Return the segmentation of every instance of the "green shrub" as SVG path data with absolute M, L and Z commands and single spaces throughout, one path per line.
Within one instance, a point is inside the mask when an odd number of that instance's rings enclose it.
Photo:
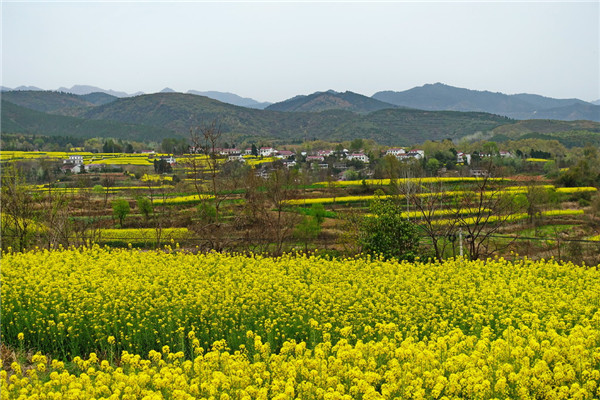
M 371 215 L 364 218 L 360 226 L 360 234 L 359 239 L 365 253 L 377 256 L 381 256 L 385 259 L 395 258 L 401 260 L 414 260 L 417 255 L 419 240 L 417 226 L 404 218 L 403 219 L 400 207 L 390 200 L 384 199 L 377 198 L 370 204 L 370 209 Z

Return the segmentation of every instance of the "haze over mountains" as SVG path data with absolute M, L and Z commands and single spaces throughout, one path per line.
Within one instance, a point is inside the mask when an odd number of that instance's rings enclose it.
M 227 92 L 209 91 L 204 91 L 188 90 L 187 93 L 197 95 L 208 97 L 222 102 L 234 105 L 258 109 L 264 109 L 273 103 L 267 102 L 259 102 L 251 98 L 247 98 L 239 96 L 235 94 Z
M 299 96 L 274 104 L 262 103 L 230 93 L 189 91 L 186 95 L 167 88 L 158 93 L 132 96 L 121 96 L 125 92 L 111 91 L 88 92 L 99 88 L 80 85 L 67 90 L 55 91 L 14 90 L 2 92 L 2 132 L 80 136 L 85 137 L 101 136 L 137 140 L 158 140 L 170 136 L 187 137 L 190 129 L 207 121 L 218 120 L 224 132 L 238 139 L 253 138 L 290 142 L 315 139 L 344 140 L 359 138 L 373 139 L 383 144 L 408 145 L 426 140 L 458 139 L 476 134 L 492 136 L 498 127 L 513 126 L 519 129 L 503 129 L 502 137 L 581 130 L 593 133 L 595 138 L 600 132 L 600 106 L 577 99 L 556 99 L 530 94 L 509 95 L 456 88 L 441 84 L 433 84 L 411 89 L 403 92 L 380 92 L 371 97 L 347 91 L 343 92 L 328 91 Z M 527 129 L 520 129 L 526 125 L 517 123 L 516 119 L 550 119 L 576 122 L 567 124 L 556 121 L 540 121 L 541 125 L 529 124 Z M 531 126 L 541 126 L 539 131 L 529 130 Z M 576 139 L 583 143 L 588 133 Z M 68 93 L 72 89 L 82 94 Z
M 229 92 L 209 91 L 188 90 L 187 93 L 208 97 L 226 103 L 250 108 L 263 109 L 272 104 L 269 102 L 260 102 L 251 98 L 245 98 Z M 101 93 L 109 95 L 116 98 L 131 97 L 146 94 L 142 91 L 131 94 L 122 91 L 106 90 L 98 87 L 87 85 L 75 85 L 70 88 L 60 87 L 55 91 L 79 95 L 86 95 L 94 93 Z M 2 86 L 0 88 L 1 92 L 16 91 L 45 91 L 35 86 L 20 86 L 13 89 Z M 167 86 L 158 93 L 175 93 L 176 91 Z

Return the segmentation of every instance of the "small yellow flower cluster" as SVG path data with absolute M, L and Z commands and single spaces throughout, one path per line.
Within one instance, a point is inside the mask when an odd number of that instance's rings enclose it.
M 534 162 L 545 163 L 553 160 L 538 158 L 527 158 L 526 161 L 529 162 Z
M 494 215 L 488 216 L 486 213 L 484 218 L 480 217 L 467 218 L 460 222 L 461 224 L 468 225 L 473 225 L 479 223 L 492 223 L 505 220 L 513 222 L 514 221 L 522 220 L 528 218 L 528 213 L 516 213 L 508 215 Z M 554 217 L 558 216 L 581 215 L 585 214 L 583 209 L 556 209 L 554 210 L 548 210 L 537 213 L 536 215 L 542 217 Z M 455 220 L 442 219 L 434 221 L 436 224 L 443 225 L 457 222 Z
M 132 165 L 145 166 L 149 166 L 153 165 L 151 161 L 145 156 L 143 157 L 114 157 L 98 159 L 93 159 L 88 162 L 94 164 L 117 165 Z
M 148 175 L 150 174 L 145 174 L 139 179 L 143 182 L 147 182 L 149 181 L 153 182 L 168 181 L 172 181 L 173 178 L 170 176 L 165 176 L 154 174 Z
M 142 243 L 155 241 L 157 237 L 159 233 L 162 241 L 176 240 L 180 240 L 184 239 L 188 236 L 189 232 L 187 228 L 163 228 L 159 231 L 153 228 L 139 228 L 117 229 L 109 229 L 108 228 L 98 230 L 98 235 L 96 241 L 99 243 L 103 243 L 111 241 L 128 241 L 132 243 Z
M 302 398 L 328 399 L 461 398 L 502 399 L 510 398 L 591 399 L 600 397 L 600 272 L 596 269 L 548 260 L 535 261 L 525 258 L 512 262 L 500 258 L 472 261 L 460 259 L 437 262 L 399 262 L 376 259 L 328 259 L 315 256 L 286 255 L 278 258 L 236 255 L 108 249 L 95 246 L 90 248 L 2 254 L 2 342 L 11 347 L 39 350 L 28 369 L 16 363 L 0 372 L 2 399 L 57 398 L 289 399 Z M 50 361 L 41 354 L 49 354 L 57 359 Z
M 182 196 L 162 198 L 153 199 L 153 203 L 158 204 L 173 205 L 190 204 L 199 203 L 206 199 L 212 199 L 215 197 L 212 195 L 204 194 L 200 195 L 196 194 L 194 195 Z
M 273 162 L 278 160 L 278 158 L 274 157 L 252 158 L 254 157 L 244 157 L 244 159 L 247 165 L 252 166 L 256 166 L 265 163 Z
M 592 192 L 596 192 L 598 189 L 594 187 L 566 187 L 562 188 L 557 188 L 556 191 L 557 193 L 570 194 L 577 193 Z

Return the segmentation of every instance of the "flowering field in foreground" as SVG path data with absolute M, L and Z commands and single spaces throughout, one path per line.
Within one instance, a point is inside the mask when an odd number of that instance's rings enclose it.
M 92 248 L 2 255 L 2 342 L 14 348 L 35 349 L 56 359 L 52 361 L 41 354 L 33 357 L 33 368 L 24 372 L 18 364 L 5 365 L 2 374 L 2 398 L 93 398 L 130 398 L 311 399 L 536 398 L 591 399 L 600 397 L 600 274 L 599 269 L 547 261 L 489 259 L 484 261 L 449 260 L 442 263 L 402 263 L 360 259 L 336 260 L 298 256 L 271 258 L 213 254 L 205 255 Z

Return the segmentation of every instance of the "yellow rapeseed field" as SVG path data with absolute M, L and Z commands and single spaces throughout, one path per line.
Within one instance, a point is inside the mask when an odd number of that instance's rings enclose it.
M 286 255 L 278 258 L 217 254 L 195 255 L 174 249 L 147 252 L 96 247 L 2 255 L 2 342 L 14 349 L 39 350 L 28 365 L 6 362 L 0 375 L 2 399 L 436 399 L 594 399 L 600 397 L 600 274 L 599 269 L 548 260 L 534 261 L 528 259 L 448 260 L 442 263 L 418 262 L 414 263 L 361 259 L 332 260 L 328 258 Z
M 399 186 L 408 182 L 419 184 L 434 183 L 455 183 L 478 182 L 482 182 L 483 178 L 471 177 L 428 177 L 424 178 L 400 178 L 395 180 Z M 322 182 L 318 182 L 313 185 L 317 186 L 326 187 L 333 186 L 342 187 L 355 186 L 359 186 L 363 184 L 385 186 L 390 185 L 391 181 L 390 179 L 367 179 L 365 180 L 352 180 L 344 181 Z M 506 182 L 511 180 L 504 178 L 486 178 L 485 180 L 489 182 Z

